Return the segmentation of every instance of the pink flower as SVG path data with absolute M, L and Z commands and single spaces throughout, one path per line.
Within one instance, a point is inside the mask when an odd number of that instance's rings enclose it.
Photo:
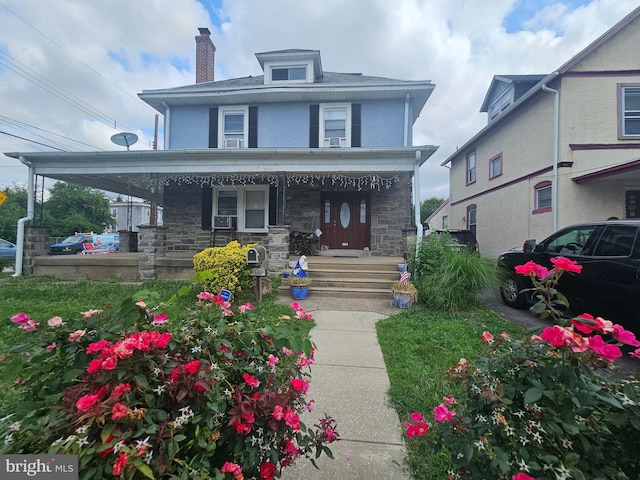
M 112 413 L 112 420 L 117 420 L 117 419 L 125 417 L 127 413 L 127 407 L 120 403 L 118 402 L 113 405 L 111 413 Z
M 434 408 L 434 417 L 436 421 L 441 423 L 450 421 L 453 416 L 455 412 L 449 410 L 444 404 L 440 404 L 440 405 Z
M 234 475 L 234 477 L 238 477 L 242 476 L 242 469 L 240 465 L 230 462 L 225 462 L 222 467 L 221 470 L 222 473 L 230 473 Z
M 10 318 L 13 323 L 24 324 L 25 324 L 30 321 L 30 317 L 27 314 L 23 313 L 19 313 Z
M 306 406 L 306 408 L 308 412 L 312 412 L 314 410 L 314 406 L 313 405 L 315 401 L 314 399 L 311 399 Z
M 414 412 L 410 414 L 410 417 L 413 422 L 424 422 L 425 420 L 424 416 L 420 413 L 418 412 Z
M 167 320 L 168 316 L 166 313 L 162 313 L 154 316 L 153 321 L 152 323 L 157 325 L 160 324 L 165 323 Z
M 575 261 L 568 259 L 564 257 L 558 257 L 549 259 L 553 262 L 555 271 L 564 271 L 576 273 L 580 273 L 582 269 L 582 265 L 578 265 Z
M 552 326 L 554 327 L 548 327 L 542 330 L 540 338 L 557 347 L 565 345 L 565 329 L 557 325 Z
M 537 480 L 533 477 L 530 477 L 530 476 L 523 472 L 519 472 L 518 474 L 512 476 L 512 480 Z
M 407 437 L 422 436 L 428 431 L 429 427 L 425 421 L 420 423 L 410 424 L 407 426 L 406 433 Z
M 114 399 L 117 399 L 125 393 L 130 392 L 132 387 L 128 384 L 124 383 L 120 383 L 115 387 L 113 391 L 113 395 Z
M 80 312 L 82 315 L 82 320 L 86 320 L 93 316 L 98 314 L 101 313 L 101 310 L 92 309 L 84 312 Z
M 579 331 L 586 334 L 590 334 L 595 331 L 602 331 L 602 323 L 600 318 L 596 319 L 588 313 L 583 313 L 576 318 L 571 321 L 572 325 Z
M 300 430 L 300 426 L 299 417 L 295 411 L 291 409 L 287 409 L 284 414 L 284 417 L 285 423 L 289 426 L 294 430 Z
M 197 295 L 197 298 L 204 300 L 206 300 L 213 301 L 216 297 L 216 296 L 210 293 L 205 291 L 206 292 L 202 292 Z
M 77 342 L 86 334 L 86 330 L 75 330 L 77 331 L 71 333 L 69 336 L 69 341 L 72 342 Z
M 635 334 L 633 332 L 626 330 L 620 325 L 614 325 L 612 334 L 615 339 L 624 344 L 629 345 L 635 347 L 640 347 L 640 342 L 636 338 Z
M 253 310 L 254 306 L 250 303 L 246 303 L 245 305 L 242 305 L 238 307 L 238 309 L 240 312 L 244 312 L 249 310 Z
M 269 366 L 273 366 L 277 364 L 279 362 L 279 358 L 278 357 L 271 354 L 268 357 L 268 362 Z
M 100 359 L 95 359 L 90 361 L 89 366 L 87 369 L 88 374 L 89 373 L 93 373 L 99 371 L 102 365 L 102 360 Z
M 199 360 L 195 360 L 193 361 L 188 363 L 184 365 L 185 370 L 190 374 L 194 374 L 198 371 L 201 362 Z
M 257 388 L 260 384 L 259 380 L 254 376 L 253 376 L 246 373 L 244 375 L 243 373 L 243 378 L 245 381 L 250 387 Z
M 86 395 L 78 399 L 76 403 L 76 406 L 80 411 L 85 412 L 88 410 L 98 401 L 99 397 L 97 394 L 89 394 L 91 395 Z
M 105 370 L 109 371 L 114 369 L 117 365 L 117 359 L 115 356 L 111 356 L 109 357 L 108 357 L 102 362 L 101 367 L 104 371 Z
M 547 277 L 548 276 L 550 272 L 546 267 L 538 265 L 536 269 L 535 270 L 535 276 L 539 278 L 539 279 L 543 279 Z
M 494 338 L 492 334 L 491 333 L 487 331 L 483 331 L 481 338 L 482 342 L 491 344 L 492 343 L 493 343 Z
M 302 308 L 299 304 L 298 302 L 292 302 L 290 305 L 291 308 L 295 310 L 298 310 Z
M 100 340 L 100 341 L 89 344 L 86 349 L 86 353 L 88 354 L 92 354 L 101 352 L 104 348 L 111 346 L 111 343 L 106 340 Z
M 291 384 L 294 390 L 305 393 L 308 391 L 309 387 L 309 382 L 305 380 L 301 379 L 297 379 L 295 378 L 291 380 Z
M 278 421 L 282 420 L 284 416 L 284 409 L 279 405 L 275 405 L 272 414 L 273 418 Z
M 515 271 L 517 274 L 526 275 L 532 276 L 536 274 L 537 269 L 542 268 L 541 266 L 532 261 L 529 261 L 523 265 L 519 265 L 515 266 Z
M 444 396 L 443 399 L 444 403 L 448 405 L 457 405 L 457 404 L 454 397 L 452 396 Z
M 56 327 L 60 326 L 64 324 L 61 317 L 59 316 L 55 316 L 48 320 L 47 323 L 50 327 Z
M 36 329 L 39 325 L 39 323 L 34 321 L 30 319 L 27 323 L 19 327 L 20 328 L 24 331 L 32 331 Z
M 126 452 L 122 452 L 117 459 L 114 464 L 112 474 L 115 476 L 119 476 L 123 471 L 128 461 L 128 456 Z
M 622 353 L 620 349 L 617 345 L 606 344 L 600 335 L 596 335 L 589 338 L 589 345 L 592 350 L 597 354 L 606 360 L 610 362 L 614 362 L 616 358 L 622 357 Z
M 49 350 L 53 350 L 55 349 L 57 345 L 56 342 L 53 342 L 53 343 L 47 346 L 46 349 Z
M 630 353 L 629 355 L 632 357 L 636 358 L 640 358 L 640 348 L 637 348 L 637 349 Z

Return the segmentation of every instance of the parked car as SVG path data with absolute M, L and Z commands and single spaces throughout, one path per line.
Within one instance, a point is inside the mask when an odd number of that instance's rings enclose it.
M 93 234 L 78 233 L 68 237 L 60 243 L 50 245 L 49 255 L 64 255 L 77 254 L 83 252 L 85 243 L 93 243 Z
M 513 249 L 500 255 L 498 265 L 505 276 L 500 288 L 500 292 L 503 302 L 510 307 L 523 308 L 534 303 L 531 293 L 522 291 L 532 286 L 529 278 L 515 273 L 514 267 L 532 261 L 548 268 L 553 268 L 550 258 L 562 256 L 575 261 L 582 266 L 581 274 L 564 273 L 556 287 L 569 301 L 571 313 L 578 315 L 585 312 L 622 324 L 635 331 L 640 333 L 640 234 L 640 220 L 612 220 L 577 224 L 564 228 L 537 244 L 532 240 L 527 240 L 521 248 Z
M 446 230 L 432 229 L 428 229 L 424 231 L 425 241 L 432 235 L 449 235 L 452 241 L 451 246 L 454 248 L 459 250 L 466 249 L 473 253 L 479 253 L 479 245 L 474 234 L 471 230 L 457 229 Z
M 4 239 L 0 239 L 0 257 L 6 259 L 10 260 L 15 261 L 16 257 L 16 245 Z

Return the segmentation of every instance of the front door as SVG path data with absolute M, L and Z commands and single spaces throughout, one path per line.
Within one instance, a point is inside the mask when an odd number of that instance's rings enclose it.
M 370 192 L 323 192 L 322 196 L 321 225 L 322 234 L 320 238 L 320 244 L 332 249 L 356 249 L 360 250 L 370 246 Z

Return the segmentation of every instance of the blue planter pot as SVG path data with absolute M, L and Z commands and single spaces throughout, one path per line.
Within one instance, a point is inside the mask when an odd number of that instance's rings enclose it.
M 292 298 L 297 300 L 306 299 L 308 294 L 309 288 L 308 286 L 291 286 L 291 292 Z

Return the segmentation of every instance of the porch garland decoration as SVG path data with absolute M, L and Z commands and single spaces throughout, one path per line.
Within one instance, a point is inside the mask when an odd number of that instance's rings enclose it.
M 168 174 L 157 178 L 153 175 L 147 175 L 139 177 L 131 177 L 128 181 L 129 186 L 153 189 L 158 185 L 163 186 L 168 186 L 172 183 L 190 185 L 197 185 L 203 187 L 268 184 L 277 187 L 280 182 L 280 175 L 250 174 L 210 175 L 178 174 Z M 351 177 L 338 174 L 286 174 L 284 178 L 287 186 L 306 184 L 311 186 L 322 185 L 330 185 L 345 188 L 355 187 L 359 191 L 366 189 L 381 191 L 382 187 L 387 190 L 400 181 L 399 175 L 384 177 L 375 174 L 356 177 Z

